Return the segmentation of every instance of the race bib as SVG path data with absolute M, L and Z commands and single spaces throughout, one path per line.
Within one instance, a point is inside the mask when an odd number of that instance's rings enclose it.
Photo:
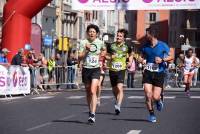
M 121 70 L 123 66 L 122 62 L 113 62 L 112 64 L 112 68 L 117 70 Z
M 91 55 L 86 57 L 88 58 L 86 59 L 87 63 L 88 64 L 92 66 L 94 66 L 98 65 L 99 59 L 99 57 L 97 56 L 93 56 Z
M 157 64 L 151 63 L 147 63 L 146 67 L 145 68 L 145 69 L 150 71 L 153 72 L 158 72 L 159 70 L 159 65 Z

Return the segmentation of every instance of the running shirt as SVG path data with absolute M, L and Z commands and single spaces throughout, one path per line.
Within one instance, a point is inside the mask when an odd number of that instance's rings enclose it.
M 148 43 L 144 45 L 144 46 L 141 50 L 141 51 L 145 57 L 144 57 L 146 60 L 146 65 L 145 69 L 150 71 L 153 72 L 163 72 L 166 68 L 166 64 L 167 63 L 163 62 L 159 64 L 156 64 L 155 61 L 155 57 L 160 57 L 162 59 L 164 58 L 166 54 L 169 54 L 170 49 L 167 44 L 161 41 L 157 41 L 159 42 L 155 45 L 157 46 L 151 47 L 151 44 Z
M 111 49 L 112 54 L 115 54 L 116 56 L 116 57 L 112 59 L 109 65 L 109 70 L 113 71 L 117 71 L 126 70 L 126 60 L 128 52 L 128 46 L 125 44 L 124 44 L 120 46 L 119 46 L 115 43 L 113 44 L 112 44 L 110 49 Z
M 194 73 L 195 67 L 192 66 L 194 62 L 195 57 L 192 56 L 189 58 L 185 56 L 184 63 L 185 63 L 184 72 L 185 73 Z
M 80 43 L 79 52 L 81 52 L 85 51 L 85 46 L 88 44 L 92 45 L 91 46 L 90 50 L 83 60 L 83 67 L 86 68 L 96 68 L 100 67 L 99 60 L 99 56 L 102 48 L 103 50 L 105 47 L 102 41 L 98 39 L 96 39 L 92 42 L 88 41 L 90 40 L 84 39 L 86 40 L 82 40 Z

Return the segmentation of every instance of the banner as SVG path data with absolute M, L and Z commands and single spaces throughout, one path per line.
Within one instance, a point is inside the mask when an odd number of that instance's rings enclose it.
M 28 67 L 12 66 L 11 65 L 8 69 L 3 66 L 0 65 L 0 95 L 8 95 L 25 94 L 30 94 L 30 72 Z
M 200 0 L 73 0 L 72 3 L 72 9 L 75 10 L 166 10 L 173 9 L 171 10 L 178 9 L 200 9 Z

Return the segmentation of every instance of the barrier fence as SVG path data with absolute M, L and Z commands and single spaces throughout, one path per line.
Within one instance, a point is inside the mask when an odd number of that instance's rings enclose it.
M 47 67 L 32 68 L 30 69 L 31 81 L 31 86 L 33 89 L 38 88 L 42 90 L 47 89 L 60 89 L 60 87 L 75 89 L 73 88 L 79 88 L 79 69 L 76 67 L 78 66 L 57 66 L 50 69 Z
M 59 90 L 60 88 L 65 89 L 72 89 L 79 88 L 81 83 L 81 70 L 76 66 L 57 66 L 51 69 L 47 67 L 38 67 L 32 68 L 17 66 L 13 66 L 5 67 L 1 65 L 0 66 L 0 95 L 5 95 L 30 94 L 32 90 L 32 92 L 37 92 L 35 93 L 39 94 L 39 90 L 57 89 Z M 182 87 L 183 85 L 183 70 L 177 67 L 168 70 L 166 78 L 166 85 L 170 85 L 170 87 Z M 136 71 L 135 78 L 135 87 L 142 87 L 141 78 L 142 80 L 142 75 L 141 71 Z M 108 84 L 104 84 L 104 87 L 110 87 L 110 83 L 109 78 L 106 78 L 106 83 Z M 200 81 L 199 83 L 200 77 L 198 72 L 197 77 L 197 84 L 196 88 L 200 86 Z M 110 76 L 107 73 L 106 77 Z M 125 85 L 126 83 L 126 78 L 125 80 Z

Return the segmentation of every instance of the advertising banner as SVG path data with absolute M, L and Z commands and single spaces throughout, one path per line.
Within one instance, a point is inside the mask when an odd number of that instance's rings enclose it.
M 30 94 L 30 73 L 29 68 L 25 67 L 15 66 L 10 66 L 8 69 L 0 65 L 0 95 L 8 95 L 25 94 Z
M 128 10 L 163 10 L 186 9 L 200 9 L 200 0 L 73 0 L 72 3 L 72 9 L 75 10 L 123 10 L 121 9 Z

